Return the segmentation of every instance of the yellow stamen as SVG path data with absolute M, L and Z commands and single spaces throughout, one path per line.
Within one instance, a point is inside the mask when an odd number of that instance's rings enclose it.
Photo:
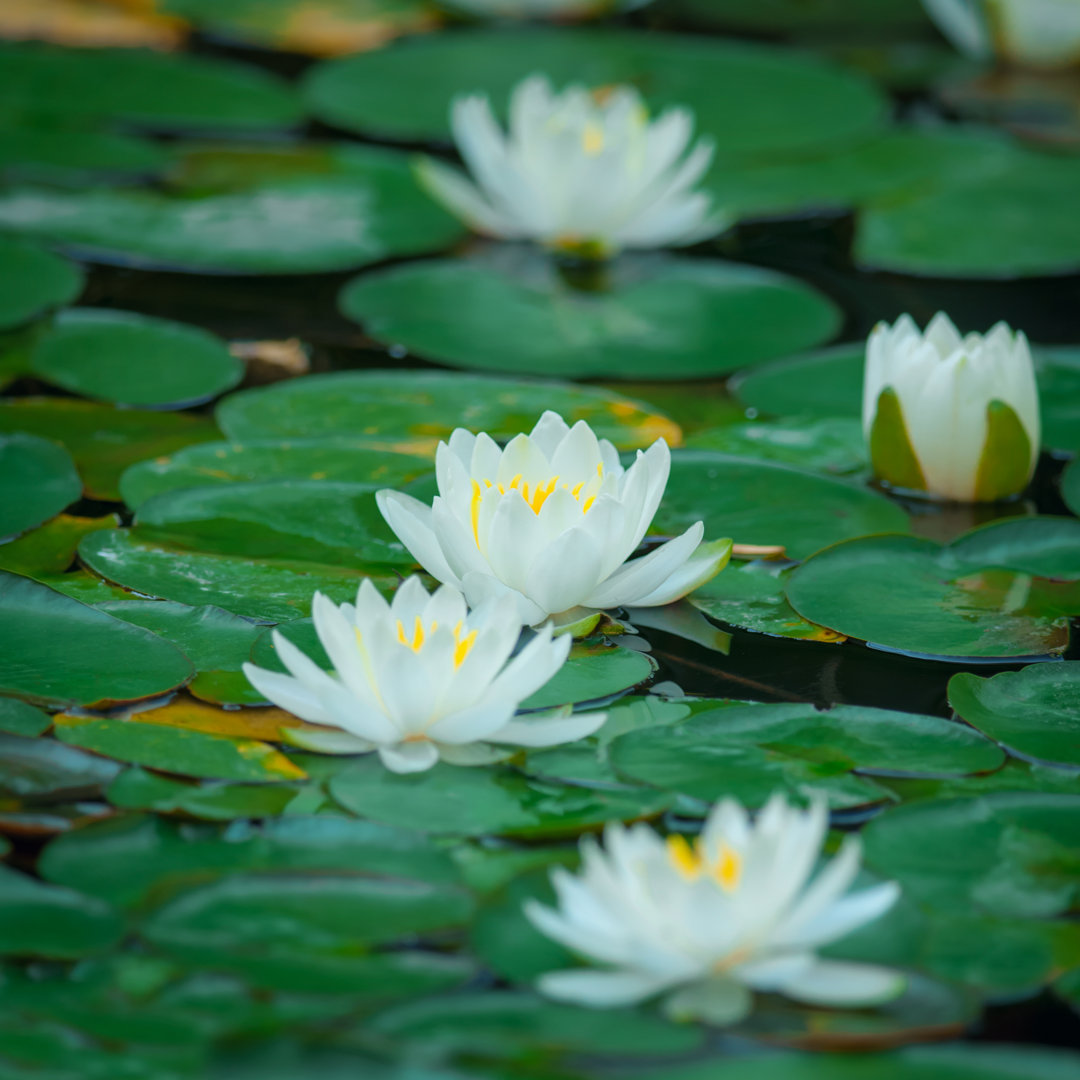
M 584 481 L 580 481 L 571 491 L 571 495 L 577 500 L 581 491 L 584 485 Z
M 425 633 L 421 617 L 417 614 L 413 634 L 411 641 L 407 636 L 404 625 L 402 621 L 398 620 L 397 624 L 398 628 L 398 638 L 401 643 L 407 645 L 415 652 L 419 652 L 423 645 L 425 640 Z M 431 627 L 431 633 L 437 628 L 437 623 L 433 623 Z
M 582 507 L 583 513 L 587 513 L 595 501 L 596 496 L 594 495 L 586 499 Z
M 465 660 L 474 645 L 478 633 L 475 629 L 463 638 L 461 636 L 462 623 L 460 621 L 454 628 L 455 647 L 454 656 L 454 663 L 455 669 L 459 668 Z
M 582 142 L 583 148 L 586 154 L 591 155 L 599 154 L 604 149 L 605 143 L 605 139 L 603 130 L 598 124 L 590 123 L 585 126 L 583 131 Z
M 483 495 L 482 490 L 478 482 L 473 480 L 473 489 L 471 501 L 471 520 L 474 534 L 474 538 L 479 548 L 478 523 L 480 505 Z M 490 480 L 485 482 L 490 488 Z
M 743 860 L 739 854 L 727 845 L 722 844 L 719 859 L 712 872 L 715 879 L 726 892 L 731 892 L 737 889 L 742 873 Z
M 701 869 L 701 861 L 700 854 L 692 847 L 685 837 L 679 834 L 675 834 L 668 837 L 666 842 L 670 861 L 683 878 L 690 881 L 697 879 L 700 875 Z
M 700 839 L 691 844 L 684 836 L 676 834 L 668 837 L 666 843 L 670 862 L 685 880 L 694 881 L 706 873 L 727 893 L 737 890 L 742 875 L 743 861 L 739 853 L 726 844 L 722 844 L 717 860 L 713 862 L 708 859 Z

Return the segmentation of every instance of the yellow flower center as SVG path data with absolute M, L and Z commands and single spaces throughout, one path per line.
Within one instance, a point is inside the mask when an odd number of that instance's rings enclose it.
M 605 138 L 603 129 L 596 122 L 590 122 L 583 128 L 582 141 L 583 150 L 587 155 L 594 156 L 602 152 L 605 145 Z
M 508 485 L 493 482 L 487 479 L 480 481 L 474 479 L 472 483 L 471 518 L 475 541 L 479 548 L 479 514 L 484 495 L 493 490 L 502 496 L 511 491 L 518 491 L 535 514 L 539 515 L 545 503 L 558 486 L 567 491 L 581 505 L 582 513 L 587 513 L 595 501 L 596 495 L 592 494 L 582 498 L 582 492 L 586 482 L 580 480 L 572 489 L 567 481 L 559 485 L 560 476 L 555 475 L 545 482 L 532 485 L 522 480 L 522 474 L 518 473 L 513 477 Z M 602 481 L 603 475 L 603 462 L 597 464 L 597 475 Z
M 706 875 L 716 882 L 726 893 L 737 890 L 742 874 L 743 862 L 741 855 L 724 842 L 715 859 L 710 859 L 699 838 L 692 846 L 684 836 L 676 834 L 666 838 L 669 861 L 686 881 L 694 881 Z
M 418 614 L 410 636 L 402 620 L 397 621 L 398 638 L 399 642 L 411 648 L 415 653 L 419 653 L 428 637 L 438 629 L 438 622 L 434 620 L 426 630 L 422 619 Z M 454 659 L 455 669 L 460 667 L 473 647 L 478 633 L 475 629 L 462 637 L 463 621 L 458 621 L 453 630 L 455 644 Z M 357 630 L 358 642 L 361 634 Z

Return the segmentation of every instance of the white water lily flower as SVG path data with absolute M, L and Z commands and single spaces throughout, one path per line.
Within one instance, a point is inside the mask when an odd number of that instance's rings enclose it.
M 459 97 L 452 106 L 452 127 L 456 143 L 472 177 L 429 157 L 419 164 L 419 177 L 431 193 L 478 232 L 505 239 L 526 239 L 581 254 L 605 256 L 622 249 L 689 245 L 719 233 L 728 224 L 710 213 L 710 196 L 692 190 L 711 164 L 713 143 L 703 138 L 687 153 L 693 130 L 692 114 L 684 109 L 669 109 L 652 122 L 637 91 L 623 85 L 601 96 L 575 85 L 556 95 L 546 78 L 534 75 L 520 83 L 511 94 L 508 135 L 501 130 L 486 96 Z
M 834 1006 L 877 1003 L 900 994 L 906 981 L 899 972 L 875 966 L 819 959 L 816 950 L 882 915 L 898 899 L 899 887 L 891 882 L 846 895 L 860 864 L 860 840 L 849 836 L 837 856 L 811 880 L 827 831 L 828 813 L 822 801 L 803 812 L 776 795 L 753 821 L 737 802 L 725 799 L 714 807 L 694 844 L 679 834 L 664 839 L 647 825 L 607 825 L 603 848 L 589 836 L 581 841 L 583 865 L 579 875 L 560 868 L 551 873 L 559 904 L 556 910 L 530 900 L 525 914 L 541 932 L 607 970 L 579 969 L 544 974 L 538 988 L 553 998 L 596 1007 L 619 1007 L 668 992 L 667 1009 L 677 1015 L 693 1015 L 718 1023 L 736 1022 L 751 1009 L 751 991 L 778 993 L 803 1002 Z
M 987 335 L 969 334 L 964 338 L 946 315 L 940 312 L 922 334 L 910 316 L 904 315 L 895 325 L 879 324 L 869 338 L 864 380 L 863 423 L 876 476 L 896 487 L 965 502 L 992 501 L 1017 494 L 1028 485 L 1038 459 L 1041 431 L 1038 395 L 1031 352 L 1025 335 L 1000 322 Z
M 399 773 L 425 771 L 441 759 L 458 765 L 492 761 L 491 743 L 534 747 L 567 743 L 591 734 L 604 722 L 605 713 L 513 719 L 518 704 L 545 684 L 565 662 L 570 640 L 553 637 L 551 627 L 544 627 L 510 660 L 521 631 L 515 605 L 509 598 L 498 599 L 469 614 L 462 593 L 445 585 L 430 596 L 417 577 L 406 579 L 389 605 L 366 578 L 359 588 L 356 605 L 338 605 L 316 592 L 312 608 L 315 630 L 336 671 L 330 675 L 276 630 L 273 642 L 289 676 L 246 663 L 242 669 L 252 685 L 270 701 L 306 721 L 338 730 L 318 735 L 285 729 L 291 742 L 314 750 L 335 753 L 377 752 L 386 768 Z
M 614 445 L 598 438 L 584 420 L 569 428 L 559 415 L 545 411 L 529 435 L 519 434 L 502 450 L 490 436 L 457 429 L 436 451 L 436 472 L 439 494 L 430 508 L 411 496 L 385 489 L 377 494 L 379 508 L 393 531 L 422 566 L 438 580 L 460 587 L 473 607 L 493 596 L 513 596 L 522 624 L 534 626 L 553 616 L 564 625 L 591 612 L 623 606 L 655 607 L 679 599 L 720 572 L 730 556 L 730 540 L 702 543 L 703 525 L 700 521 L 647 555 L 627 561 L 643 539 L 663 495 L 670 468 L 670 450 L 661 438 L 624 470 Z
M 982 60 L 995 55 L 1010 62 L 1026 66 L 1056 68 L 1080 62 L 1080 0 L 924 0 L 924 5 L 941 30 L 960 51 Z

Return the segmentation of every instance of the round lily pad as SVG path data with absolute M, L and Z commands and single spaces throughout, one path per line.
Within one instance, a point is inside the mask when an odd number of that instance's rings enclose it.
M 100 706 L 160 695 L 178 688 L 192 677 L 193 669 L 183 654 L 170 643 L 143 629 L 123 622 L 28 579 L 0 571 L 0 693 L 42 704 Z
M 697 431 L 685 441 L 687 448 L 714 451 L 737 457 L 746 457 L 778 462 L 831 475 L 843 475 L 857 472 L 867 467 L 868 457 L 861 423 L 853 418 L 828 416 L 819 418 L 808 417 L 734 424 Z
M 9 180 L 58 182 L 75 186 L 103 177 L 119 179 L 154 175 L 162 171 L 169 159 L 165 151 L 152 142 L 124 134 L 90 130 L 63 124 L 42 124 L 39 118 L 36 122 L 0 117 L 0 174 Z
M 1010 518 L 992 522 L 972 530 L 950 544 L 952 555 L 964 563 L 985 566 L 999 566 L 1045 578 L 1069 581 L 1080 579 L 1080 522 L 1077 518 L 1041 516 Z
M 174 454 L 136 463 L 121 478 L 120 489 L 125 502 L 135 509 L 152 496 L 195 487 L 217 486 L 249 481 L 299 480 L 368 483 L 374 488 L 398 488 L 430 472 L 433 466 L 429 457 L 396 451 L 394 443 L 344 437 L 286 441 L 256 441 L 244 443 L 217 442 L 188 446 Z
M 1080 610 L 1080 589 L 1031 580 L 1029 575 L 976 562 L 961 562 L 956 545 L 943 547 L 932 541 L 911 536 L 889 535 L 864 537 L 833 546 L 815 555 L 792 573 L 785 588 L 789 603 L 806 619 L 886 649 L 929 656 L 989 658 L 1032 657 L 1061 651 L 1069 641 L 1066 613 Z
M 1080 222 L 1073 211 L 1074 194 L 1080 182 L 1080 160 L 1017 148 L 1006 165 L 988 174 L 952 181 L 920 197 L 888 202 L 871 208 L 861 217 L 855 247 L 857 260 L 865 267 L 903 273 L 947 277 L 1004 279 L 1075 272 L 1080 265 Z M 1017 216 L 1015 207 L 1026 206 L 1029 212 Z
M 208 400 L 235 386 L 243 378 L 244 366 L 217 337 L 196 327 L 122 311 L 78 308 L 64 311 L 33 349 L 30 365 L 34 375 L 76 394 L 129 406 L 182 408 Z
M 1069 661 L 1058 664 L 1031 665 L 1016 672 L 1005 672 L 987 679 L 968 673 L 958 673 L 949 681 L 949 703 L 960 717 L 1016 754 L 1037 762 L 1058 764 L 1080 769 L 1080 661 Z
M 120 522 L 117 514 L 104 515 L 99 518 L 87 518 L 61 514 L 38 528 L 0 546 L 0 568 L 37 579 L 45 575 L 61 575 L 73 564 L 78 544 L 83 537 L 99 529 L 116 527 Z M 0 446 L 4 442 L 0 436 Z
M 82 492 L 82 482 L 67 451 L 56 443 L 28 434 L 0 435 L 0 540 L 12 537 L 35 527 L 53 517 L 79 498 Z
M 1002 793 L 976 798 L 912 804 L 894 809 L 871 822 L 863 832 L 866 863 L 881 876 L 898 881 L 909 898 L 936 911 L 969 911 L 1016 919 L 1042 919 L 1070 912 L 1080 892 L 1075 869 L 1075 839 L 1080 823 L 1080 796 Z
M 160 9 L 195 23 L 202 31 L 238 44 L 310 54 L 318 56 L 348 54 L 379 47 L 398 35 L 434 29 L 438 24 L 438 17 L 423 0 L 322 0 L 314 5 L 307 0 L 165 0 Z
M 602 280 L 586 291 L 568 282 L 548 254 L 524 247 L 492 248 L 477 257 L 413 263 L 357 278 L 343 289 L 339 302 L 344 313 L 362 324 L 370 335 L 385 343 L 401 345 L 425 358 L 461 368 L 585 378 L 695 378 L 723 373 L 821 343 L 838 329 L 839 312 L 825 297 L 800 282 L 771 271 L 733 263 L 659 255 L 625 256 L 601 273 Z
M 501 111 L 514 84 L 533 72 L 543 72 L 558 85 L 574 82 L 596 87 L 628 82 L 644 91 L 651 110 L 677 104 L 693 109 L 700 130 L 715 137 L 724 152 L 749 152 L 841 142 L 875 128 L 884 117 L 883 101 L 873 88 L 858 77 L 807 56 L 748 43 L 641 33 L 615 29 L 554 29 L 531 27 L 518 30 L 482 29 L 411 40 L 382 51 L 326 62 L 308 75 L 303 88 L 310 110 L 321 119 L 346 129 L 394 138 L 435 138 L 447 135 L 450 102 L 456 94 L 486 90 Z M 391 97 L 384 93 L 388 84 L 398 89 Z M 737 98 L 743 107 L 731 110 L 729 103 Z
M 531 428 L 545 410 L 557 411 L 570 424 L 584 418 L 599 435 L 625 450 L 648 446 L 659 436 L 677 446 L 682 433 L 672 421 L 641 403 L 596 388 L 559 383 L 440 372 L 399 370 L 334 373 L 286 381 L 270 387 L 241 391 L 226 398 L 217 408 L 217 419 L 226 436 L 237 441 L 361 435 L 396 441 L 402 450 L 432 455 L 438 442 L 458 427 L 485 432 L 502 441 Z
M 28 322 L 52 309 L 70 302 L 78 296 L 83 286 L 83 276 L 79 269 L 68 261 L 31 243 L 7 236 L 0 236 L 0 330 L 6 330 Z
M 377 563 L 409 567 L 415 562 L 388 526 L 376 506 L 373 485 L 317 480 L 279 480 L 178 490 L 153 497 L 141 505 L 135 521 L 142 538 L 162 541 L 186 549 L 218 554 L 281 560 L 298 560 L 357 568 Z
M 741 563 L 736 561 L 729 564 L 723 572 L 693 592 L 687 599 L 691 605 L 720 622 L 743 629 L 780 637 L 832 643 L 842 643 L 845 636 L 803 619 L 787 601 L 784 590 L 790 570 L 780 565 L 759 561 Z
M 0 226 L 51 240 L 96 261 L 185 272 L 240 274 L 309 273 L 352 269 L 390 257 L 437 250 L 453 243 L 464 232 L 458 222 L 420 191 L 412 177 L 407 159 L 389 151 L 363 148 L 368 167 L 346 175 L 306 178 L 239 191 L 183 198 L 146 190 L 98 188 L 78 193 L 19 187 L 0 195 Z
M 939 718 L 843 705 L 822 713 L 807 704 L 730 707 L 704 711 L 677 723 L 629 732 L 613 741 L 608 754 L 617 771 L 631 778 L 711 802 L 727 794 L 756 806 L 766 801 L 773 790 L 784 790 L 797 797 L 820 792 L 836 807 L 884 800 L 884 790 L 850 773 L 857 771 L 885 773 L 965 773 L 996 769 L 1005 761 L 1000 749 L 965 727 Z
M 100 900 L 82 895 L 65 888 L 45 884 L 5 866 L 0 868 L 0 953 L 7 955 L 29 956 L 53 959 L 73 959 L 104 951 L 117 943 L 124 932 L 123 921 L 117 912 Z
M 464 768 L 441 764 L 422 774 L 391 774 L 373 755 L 356 759 L 330 781 L 330 793 L 343 806 L 367 819 L 430 833 L 474 835 L 495 834 L 517 836 L 571 835 L 611 820 L 640 818 L 655 815 L 672 802 L 670 794 L 644 789 L 607 792 L 530 779 L 510 768 Z
M 704 520 L 707 538 L 732 537 L 737 544 L 784 545 L 790 558 L 801 559 L 838 540 L 870 533 L 908 531 L 908 516 L 892 502 L 869 489 L 783 465 L 743 459 L 706 451 L 686 450 L 673 454 L 670 478 L 653 525 L 655 531 L 677 534 L 697 520 Z
M 313 593 L 320 590 L 338 602 L 353 600 L 362 577 L 370 577 L 386 592 L 398 583 L 397 575 L 374 575 L 358 570 L 303 561 L 266 559 L 187 550 L 161 542 L 142 539 L 128 530 L 105 530 L 92 534 L 80 543 L 79 558 L 96 573 L 139 594 L 196 606 L 211 604 L 247 618 L 272 622 L 285 621 L 309 615 Z
M 41 734 L 51 726 L 51 719 L 48 714 L 20 700 L 14 698 L 0 697 L 0 731 L 21 736 L 33 737 Z
M 9 114 L 23 111 L 70 120 L 113 120 L 165 131 L 258 131 L 292 126 L 301 120 L 301 107 L 289 87 L 275 76 L 251 67 L 203 57 L 166 55 L 143 49 L 66 49 L 7 43 L 0 45 L 0 110 Z
M 1050 349 L 1042 346 L 1035 354 L 1043 430 L 1043 445 L 1050 449 L 1080 454 L 1080 349 Z
M 1062 497 L 1069 509 L 1074 513 L 1080 515 L 1080 458 L 1066 467 L 1061 478 L 1061 489 Z
M 168 454 L 190 444 L 220 438 L 220 432 L 206 419 L 186 414 L 115 408 L 109 405 L 58 397 L 29 397 L 0 401 L 0 433 L 27 432 L 62 444 L 72 456 L 83 479 L 88 496 L 119 502 L 118 479 L 128 466 L 143 459 Z

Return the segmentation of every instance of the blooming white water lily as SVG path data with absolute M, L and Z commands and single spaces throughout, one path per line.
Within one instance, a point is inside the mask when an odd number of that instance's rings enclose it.
M 1038 458 L 1041 434 L 1038 394 L 1031 352 L 1025 335 L 1000 322 L 987 335 L 969 334 L 964 338 L 946 315 L 940 312 L 922 334 L 910 316 L 904 315 L 895 325 L 879 324 L 869 338 L 864 380 L 863 423 L 874 471 L 879 478 L 896 487 L 965 502 L 992 501 L 1017 494 L 1027 486 Z
M 924 0 L 924 5 L 941 30 L 960 51 L 982 60 L 994 56 L 1024 66 L 1054 68 L 1080 63 L 1080 0 Z
M 486 96 L 475 95 L 455 99 L 451 116 L 455 141 L 473 179 L 434 159 L 421 160 L 419 178 L 431 193 L 478 232 L 505 239 L 526 239 L 583 255 L 606 256 L 622 248 L 647 248 L 690 245 L 722 231 L 728 223 L 710 212 L 710 196 L 692 189 L 708 169 L 714 151 L 711 141 L 701 138 L 688 154 L 693 127 L 692 115 L 685 109 L 670 109 L 651 122 L 638 92 L 625 86 L 594 94 L 578 85 L 556 94 L 545 77 L 531 76 L 518 85 L 510 97 L 509 134 L 501 130 Z
M 754 822 L 737 802 L 725 799 L 712 809 L 700 836 L 692 843 L 679 834 L 663 838 L 646 825 L 607 825 L 603 849 L 592 837 L 581 840 L 583 867 L 578 875 L 561 868 L 551 872 L 559 909 L 528 901 L 525 914 L 541 932 L 607 970 L 579 969 L 544 974 L 538 987 L 550 997 L 596 1007 L 622 1006 L 666 992 L 668 1011 L 721 1023 L 735 1022 L 751 1009 L 753 991 L 774 992 L 808 1003 L 837 1006 L 876 1003 L 901 993 L 905 980 L 899 972 L 881 967 L 819 959 L 816 950 L 880 916 L 896 901 L 900 888 L 891 882 L 846 895 L 860 867 L 860 840 L 849 836 L 837 856 L 811 880 L 827 832 L 828 812 L 821 801 L 805 811 L 792 807 L 779 795 L 772 798 Z
M 252 685 L 270 701 L 306 721 L 338 730 L 318 734 L 300 729 L 283 729 L 290 743 L 330 754 L 376 751 L 387 768 L 398 773 L 425 771 L 441 759 L 456 764 L 479 764 L 495 759 L 490 743 L 518 746 L 550 746 L 590 736 L 605 720 L 603 712 L 514 719 L 518 704 L 549 681 L 567 658 L 569 639 L 553 637 L 551 627 L 544 627 L 511 659 L 521 628 L 513 600 L 498 598 L 469 614 L 462 593 L 445 585 L 430 596 L 416 576 L 405 580 L 389 605 L 366 578 L 360 586 L 356 604 L 337 604 L 316 592 L 312 609 L 315 630 L 336 671 L 330 675 L 276 630 L 273 635 L 274 646 L 289 675 L 246 664 L 242 669 Z
M 699 522 L 645 556 L 627 561 L 643 539 L 663 495 L 670 468 L 670 450 L 661 438 L 624 470 L 615 447 L 580 420 L 570 429 L 559 415 L 546 411 L 528 435 L 518 435 L 502 450 L 490 436 L 458 429 L 436 451 L 436 474 L 439 493 L 430 507 L 410 496 L 385 489 L 377 494 L 378 506 L 393 531 L 422 566 L 437 579 L 460 588 L 474 607 L 490 597 L 513 596 L 522 624 L 534 626 L 553 616 L 564 625 L 595 611 L 624 606 L 654 607 L 677 600 L 720 572 L 730 556 L 731 540 L 702 543 L 703 524 Z

